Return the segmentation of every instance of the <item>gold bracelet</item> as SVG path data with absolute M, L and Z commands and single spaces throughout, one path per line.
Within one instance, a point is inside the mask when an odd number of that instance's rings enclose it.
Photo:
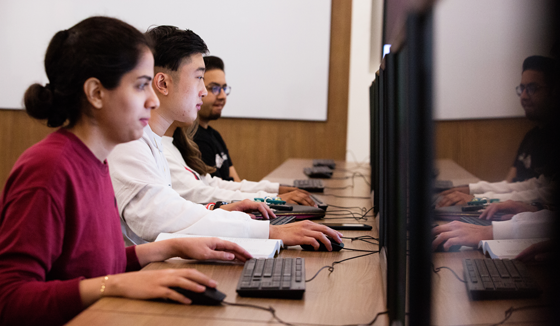
M 101 297 L 103 297 L 106 287 L 105 283 L 108 279 L 108 276 L 106 276 L 102 279 L 101 283 L 100 294 L 101 292 Z

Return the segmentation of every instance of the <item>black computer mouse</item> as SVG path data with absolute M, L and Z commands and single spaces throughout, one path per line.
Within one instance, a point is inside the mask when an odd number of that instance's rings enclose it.
M 328 251 L 326 247 L 323 243 L 319 241 L 320 246 L 318 250 L 315 250 L 313 246 L 309 245 L 301 245 L 302 249 L 306 251 Z M 330 240 L 332 247 L 332 251 L 339 251 L 344 247 L 344 243 L 338 243 L 333 239 L 330 237 L 326 237 Z
M 204 292 L 195 292 L 178 287 L 172 287 L 172 289 L 183 295 L 193 301 L 191 304 L 198 305 L 220 305 L 226 296 L 225 294 L 214 288 L 207 287 Z

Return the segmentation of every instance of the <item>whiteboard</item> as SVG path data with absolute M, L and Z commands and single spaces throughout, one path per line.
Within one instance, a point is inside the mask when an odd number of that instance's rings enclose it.
M 552 45 L 548 34 L 552 21 L 545 19 L 551 7 L 551 0 L 442 0 L 437 2 L 434 13 L 434 92 L 435 118 L 440 120 L 480 118 L 495 118 L 525 116 L 514 88 L 520 83 L 523 59 L 532 55 L 550 56 Z
M 231 117 L 327 121 L 328 76 L 330 41 L 331 0 L 279 0 L 275 1 L 253 0 L 168 0 L 159 2 L 144 0 L 98 0 L 94 1 L 74 0 L 25 0 L 9 1 L 1 0 L 0 5 L 0 70 L 3 76 L 0 80 L 0 108 L 14 109 L 22 108 L 23 95 L 28 86 L 36 82 L 43 84 L 47 82 L 43 64 L 44 57 L 49 41 L 57 31 L 69 28 L 83 19 L 93 15 L 104 15 L 122 19 L 143 32 L 151 25 L 173 25 L 183 29 L 190 29 L 202 37 L 210 50 L 210 54 L 222 58 L 225 63 L 227 83 L 233 87 L 222 116 Z

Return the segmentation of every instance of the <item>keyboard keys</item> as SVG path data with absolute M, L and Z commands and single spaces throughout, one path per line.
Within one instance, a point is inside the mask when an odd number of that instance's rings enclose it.
M 238 283 L 237 292 L 240 296 L 260 297 L 281 298 L 289 298 L 298 299 L 302 297 L 305 290 L 305 262 L 303 258 L 270 258 L 268 259 L 252 259 L 246 262 L 242 275 Z
M 273 225 L 283 225 L 291 222 L 295 220 L 297 216 L 293 215 L 285 215 L 283 216 L 279 216 L 275 218 L 270 220 L 270 224 Z
M 472 300 L 499 299 L 529 298 L 538 296 L 541 292 L 531 278 L 524 264 L 517 260 L 499 259 L 464 259 L 463 264 L 465 279 L 467 283 L 467 289 Z

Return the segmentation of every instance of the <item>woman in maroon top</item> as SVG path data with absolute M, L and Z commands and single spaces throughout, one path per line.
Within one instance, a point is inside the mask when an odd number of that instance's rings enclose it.
M 186 303 L 191 301 L 169 287 L 180 287 L 200 293 L 206 286 L 215 287 L 216 282 L 193 269 L 176 269 L 132 272 L 151 262 L 178 256 L 197 259 L 245 260 L 251 256 L 236 244 L 213 238 L 177 239 L 125 248 L 120 228 L 119 216 L 106 160 L 107 156 L 117 144 L 139 139 L 152 111 L 160 104 L 150 84 L 155 68 L 149 40 L 135 28 L 119 20 L 105 17 L 91 17 L 66 30 L 56 33 L 48 46 L 44 65 L 50 83 L 44 86 L 36 84 L 29 86 L 24 98 L 25 108 L 30 116 L 47 122 L 50 127 L 63 127 L 26 151 L 16 162 L 0 198 L 0 325 L 61 325 L 103 296 L 116 296 L 141 299 L 166 298 Z

